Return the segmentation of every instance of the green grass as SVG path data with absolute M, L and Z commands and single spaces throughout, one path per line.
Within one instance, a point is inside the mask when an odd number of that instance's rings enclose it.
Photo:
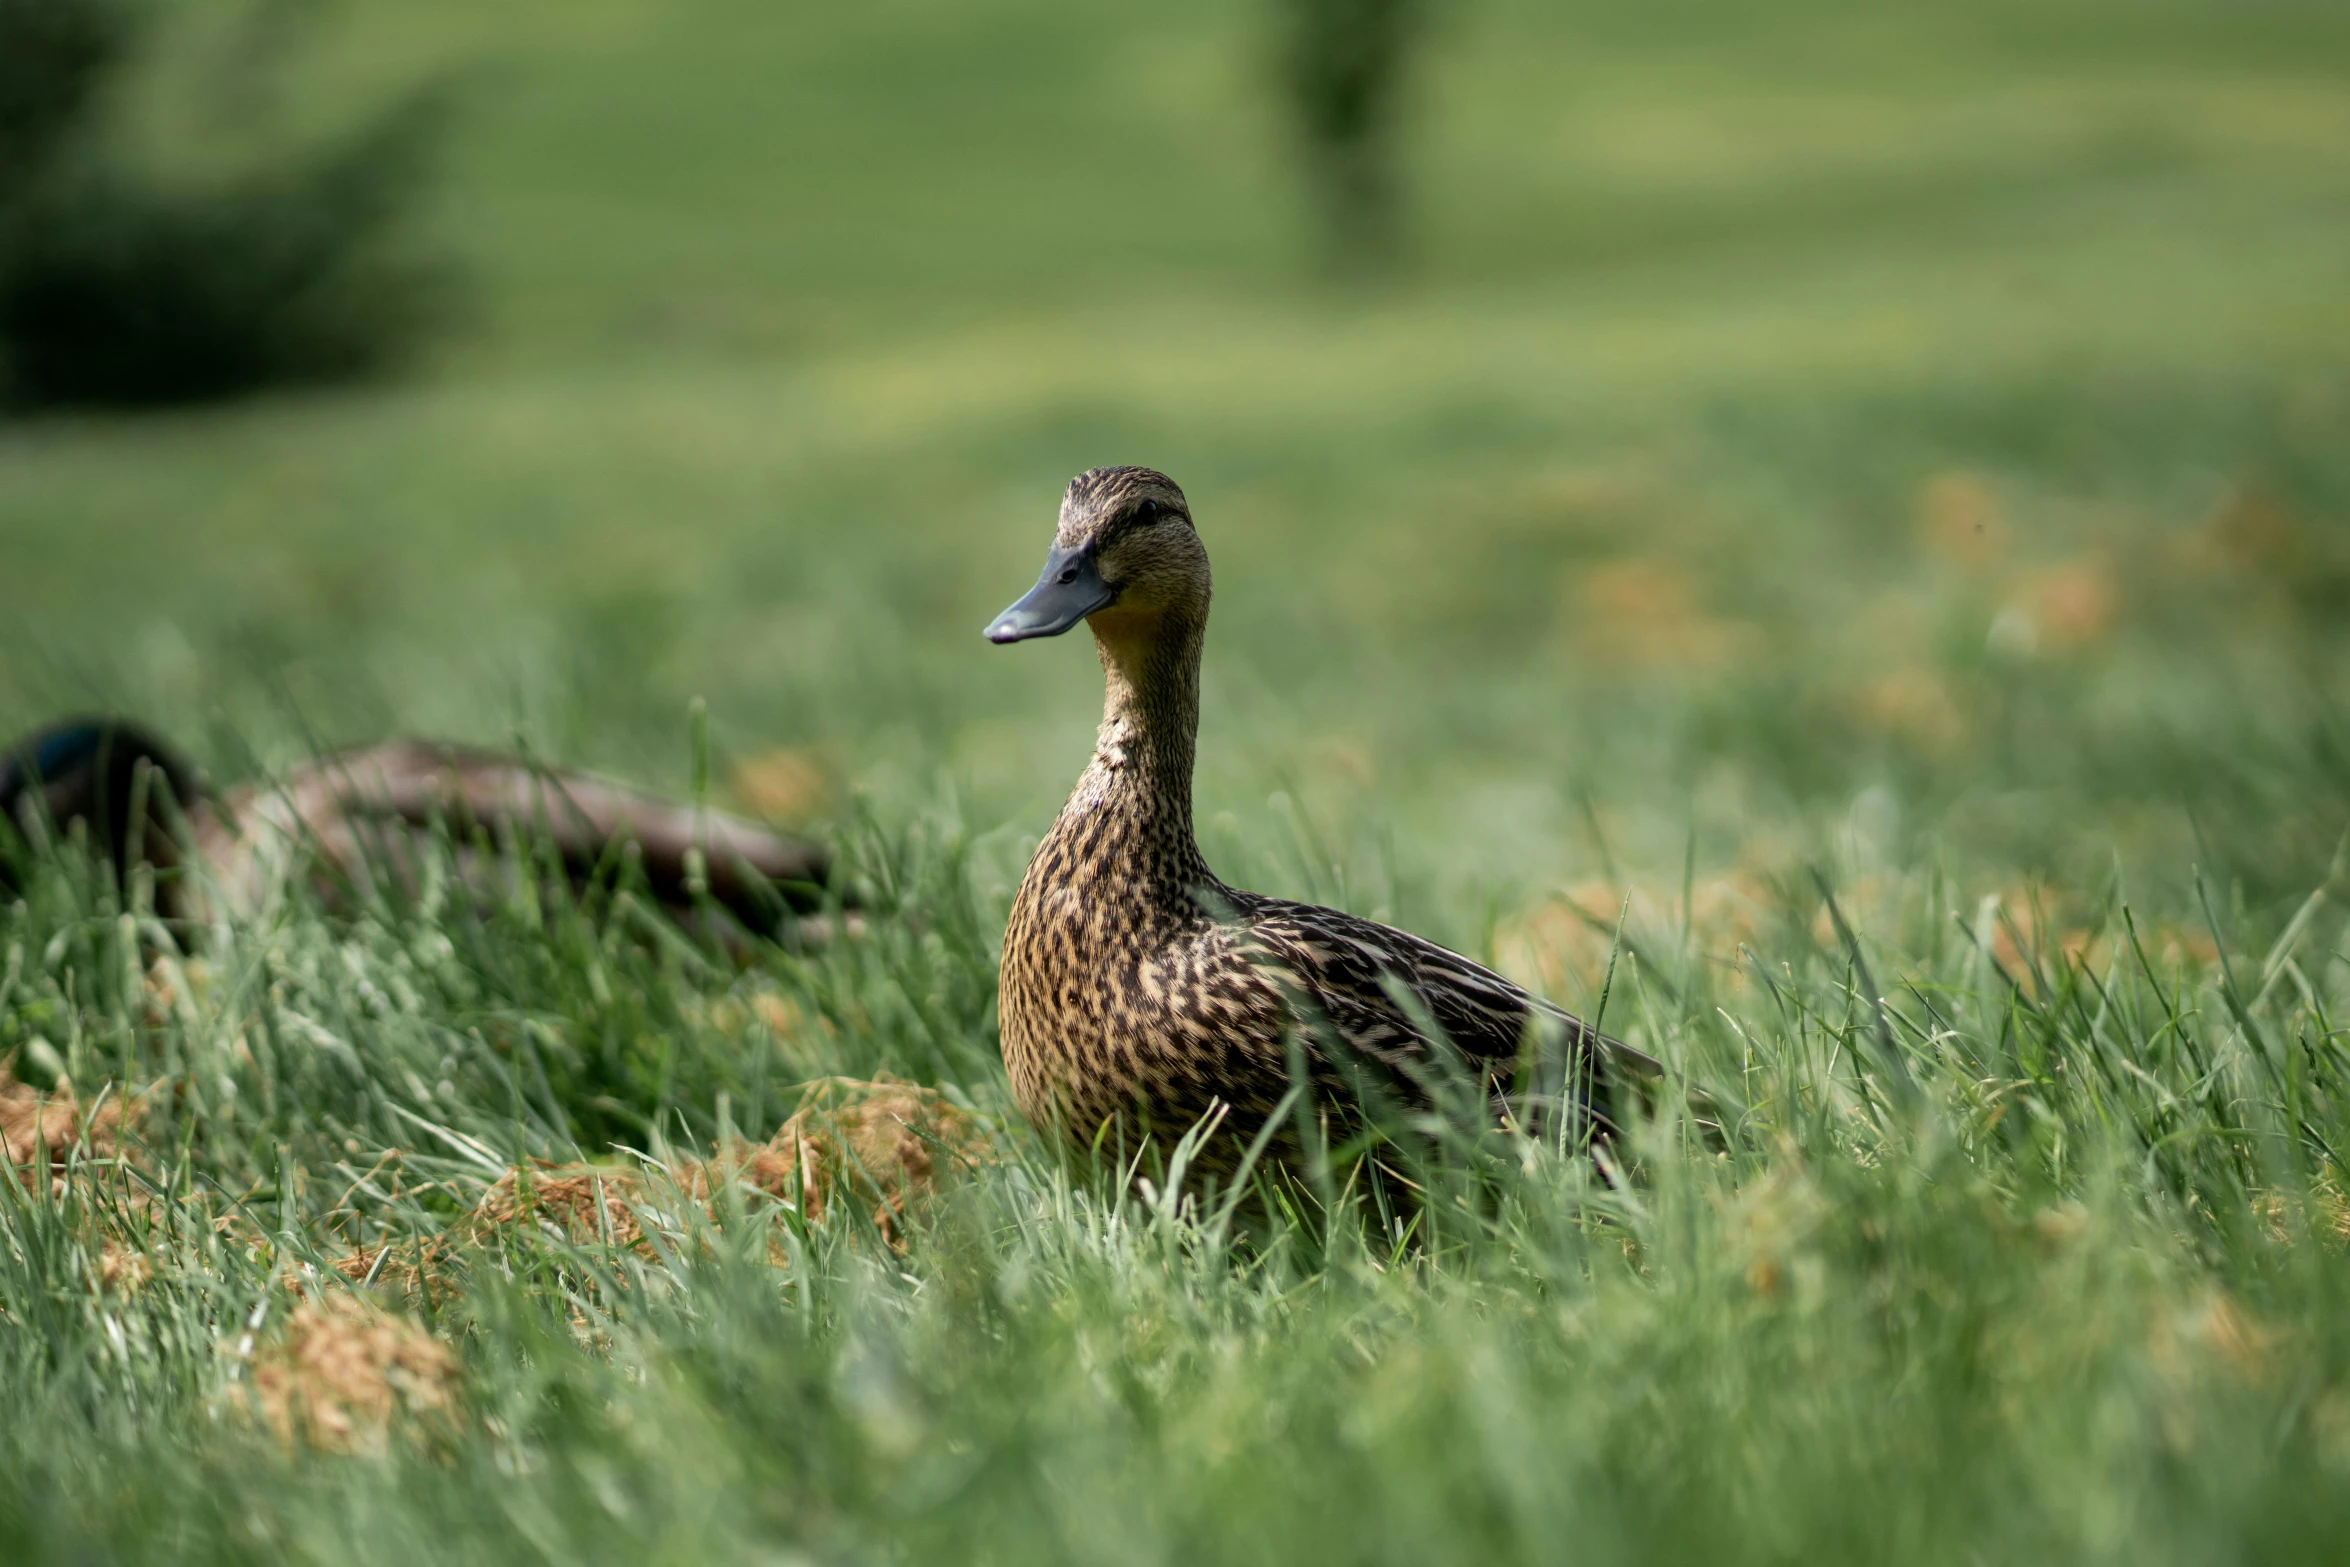
M 689 700 L 707 697 L 722 762 L 793 747 L 842 785 L 821 817 L 881 910 L 867 939 L 734 968 L 563 900 L 279 917 L 209 934 L 166 1005 L 138 977 L 139 927 L 64 865 L 0 918 L 0 1052 L 146 1098 L 136 1173 L 0 1199 L 0 1555 L 12 1560 L 2250 1560 L 2314 1554 L 2340 1535 L 2350 1433 L 2343 1243 L 2344 832 L 2350 828 L 2350 76 L 2338 8 L 2296 4 L 1667 5 L 1617 13 L 1490 0 L 1447 20 L 1419 112 L 1414 266 L 1394 283 L 1336 294 L 1313 285 L 1260 79 L 1261 14 L 1248 6 L 603 4 L 348 5 L 324 16 L 286 114 L 316 124 L 423 71 L 460 68 L 470 91 L 438 221 L 476 276 L 476 319 L 413 382 L 164 417 L 43 421 L 0 431 L 0 728 L 87 706 L 139 713 L 234 778 L 324 744 L 408 729 L 501 740 L 683 789 Z M 1031 579 L 1068 473 L 1147 460 L 1186 483 L 1219 572 L 1199 788 L 1202 842 L 1227 877 L 1380 914 L 1504 964 L 1671 1063 L 1724 1106 L 1724 1148 L 1667 1119 L 1636 1134 L 1625 1186 L 1539 1150 L 1456 1150 L 1461 1193 L 1404 1246 L 1330 1220 L 1231 1229 L 1060 1167 L 1010 1117 L 992 1027 L 994 944 L 1013 877 L 1087 749 L 1099 675 L 1078 645 L 990 649 L 978 628 Z M 378 1288 L 460 1356 L 459 1413 L 363 1457 L 285 1448 L 241 1412 L 246 1322 L 267 1357 L 301 1267 L 454 1227 L 502 1165 L 773 1131 L 811 1077 L 891 1070 L 994 1117 L 1009 1162 L 956 1183 L 891 1252 L 856 1215 L 663 1212 L 652 1256 L 517 1231 L 457 1258 L 429 1298 Z M 234 9 L 190 3 L 158 67 L 148 124 L 237 138 L 199 89 Z M 1812 879 L 1828 878 L 1888 1003 L 1882 1038 Z M 105 1237 L 153 1256 L 136 1289 L 98 1282 Z

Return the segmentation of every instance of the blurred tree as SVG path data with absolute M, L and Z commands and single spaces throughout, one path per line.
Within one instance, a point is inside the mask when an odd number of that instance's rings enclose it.
M 0 0 L 0 400 L 18 408 L 76 404 L 145 404 L 207 399 L 278 383 L 354 375 L 384 366 L 427 334 L 446 298 L 444 269 L 415 255 L 404 239 L 439 120 L 436 98 L 425 94 L 383 112 L 331 148 L 196 188 L 129 168 L 106 135 L 106 85 L 133 53 L 141 16 L 121 0 Z
M 108 68 L 124 54 L 130 37 L 127 12 L 114 0 L 0 0 L 0 202 L 15 196 L 77 123 Z
M 1328 259 L 1337 270 L 1356 271 L 1387 267 L 1399 257 L 1402 236 L 1396 138 L 1411 59 L 1426 32 L 1423 0 L 1279 0 L 1285 12 L 1280 58 L 1282 78 L 1302 147 L 1306 178 L 1320 207 Z

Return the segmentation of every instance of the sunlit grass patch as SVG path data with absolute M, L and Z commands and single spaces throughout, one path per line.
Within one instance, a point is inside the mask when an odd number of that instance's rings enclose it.
M 279 1440 L 340 1452 L 380 1452 L 397 1424 L 443 1424 L 452 1416 L 457 1399 L 457 1362 L 450 1349 L 411 1322 L 376 1309 L 358 1297 L 340 1290 L 313 1289 L 297 1299 L 278 1333 L 254 1355 L 247 1374 L 254 1413 Z
M 1444 1205 L 1402 1229 L 1288 1202 L 1237 1223 L 1176 1192 L 1065 1167 L 1023 1136 L 986 1134 L 960 1099 L 992 1100 L 984 1023 L 925 1067 L 951 1086 L 831 1081 L 775 1088 L 739 1140 L 554 1159 L 553 1112 L 489 1066 L 525 1060 L 518 1032 L 417 1098 L 403 1012 L 321 1007 L 399 952 L 467 952 L 473 1016 L 589 1005 L 585 973 L 557 984 L 520 961 L 552 940 L 531 926 L 325 923 L 217 931 L 191 1003 L 139 1013 L 130 1083 L 164 1099 L 233 977 L 260 954 L 333 953 L 235 1014 L 250 1043 L 331 1016 L 348 1095 L 415 1107 L 317 1129 L 276 1086 L 275 1155 L 255 1162 L 231 1119 L 146 1118 L 132 1160 L 9 1206 L 0 1305 L 26 1389 L 72 1390 L 81 1414 L 47 1416 L 61 1455 L 129 1441 L 164 1499 L 245 1472 L 254 1527 L 341 1539 L 335 1509 L 431 1507 L 478 1537 L 617 1558 L 685 1532 L 705 1551 L 890 1540 L 953 1560 L 1003 1546 L 1091 1555 L 1113 1515 L 1175 1550 L 1270 1556 L 1318 1539 L 1459 1558 L 1540 1558 L 1562 1494 L 1609 1555 L 1752 1548 L 1754 1536 L 1942 1560 L 1940 1542 L 2087 1548 L 2101 1526 L 2143 1550 L 2180 1516 L 2322 1520 L 2291 1476 L 2344 1454 L 2326 1316 L 2342 1242 L 2338 1043 L 2320 1021 L 2342 982 L 2327 904 L 2254 953 L 2234 916 L 2206 917 L 2207 954 L 2169 963 L 2152 950 L 2172 921 L 2059 887 L 1955 888 L 1931 872 L 1890 868 L 1835 884 L 1850 941 L 1800 874 L 1588 886 L 1525 928 L 1552 930 L 1568 992 L 1598 960 L 1608 1022 L 1704 1091 L 1711 1126 L 1688 1122 L 1669 1096 L 1627 1136 L 1615 1185 L 1569 1153 L 1475 1160 L 1430 1186 Z M 738 978 L 676 958 L 634 971 L 704 1052 L 739 1061 L 821 1013 L 852 1052 L 888 1022 L 969 872 L 931 866 L 882 928 L 810 959 L 777 953 Z M 194 1448 L 156 1426 L 100 1438 L 129 1364 L 196 1410 L 232 1412 Z M 143 1514 L 91 1511 L 91 1473 L 62 1458 L 43 1467 L 84 1537 L 132 1539 Z M 2163 1496 L 2138 1477 L 2168 1464 L 2222 1465 L 2230 1480 Z M 2290 1398 L 2312 1446 L 2264 1479 L 2241 1455 L 2295 1451 L 2272 1422 Z M 317 1483 L 279 1488 L 260 1478 L 281 1461 L 314 1466 Z M 261 1051 L 222 1063 L 262 1099 Z M 704 1102 L 715 1137 L 749 1101 Z M 740 1506 L 764 1487 L 795 1500 L 781 1513 Z M 898 1033 L 882 1060 L 939 1049 Z

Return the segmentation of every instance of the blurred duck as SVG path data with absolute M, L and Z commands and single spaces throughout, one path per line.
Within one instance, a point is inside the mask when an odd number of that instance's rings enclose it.
M 274 777 L 214 793 L 187 759 L 159 737 L 119 719 L 65 721 L 36 732 L 0 753 L 0 847 L 36 848 L 58 835 L 77 836 L 126 877 L 142 862 L 155 868 L 157 912 L 167 919 L 199 921 L 221 905 L 233 912 L 253 911 L 289 874 L 300 871 L 330 907 L 346 906 L 384 884 L 414 887 L 424 845 L 445 829 L 462 878 L 482 894 L 497 886 L 505 846 L 551 846 L 576 884 L 617 870 L 623 857 L 637 861 L 651 895 L 689 924 L 713 903 L 754 933 L 784 934 L 822 905 L 830 868 L 826 852 L 736 817 L 682 806 L 602 780 L 489 751 L 404 740 L 322 756 Z M 0 889 L 12 885 L 17 856 L 0 852 Z M 474 846 L 485 838 L 495 852 L 485 859 Z
M 1620 1078 L 1654 1079 L 1660 1065 L 1468 959 L 1413 935 L 1337 911 L 1248 893 L 1221 883 L 1202 858 L 1192 831 L 1192 783 L 1201 661 L 1211 590 L 1209 560 L 1179 486 L 1151 468 L 1089 470 L 1067 486 L 1047 561 L 1036 586 L 989 625 L 988 639 L 1000 644 L 1058 635 L 1087 622 L 1106 677 L 1106 704 L 1092 760 L 1025 871 L 1006 930 L 999 994 L 1002 1051 L 1023 1114 L 1084 1141 L 1128 1115 L 1148 1134 L 1171 1139 L 1221 1105 L 1228 1117 L 1201 1164 L 1224 1169 L 1277 1108 L 1292 1083 L 1292 1041 L 1321 1104 L 1346 1115 L 1367 1089 L 1402 1107 L 1426 1103 L 1429 1083 L 1464 1066 L 1503 1110 L 1514 1082 L 1564 1110 L 1569 1128 L 1605 1134 Z

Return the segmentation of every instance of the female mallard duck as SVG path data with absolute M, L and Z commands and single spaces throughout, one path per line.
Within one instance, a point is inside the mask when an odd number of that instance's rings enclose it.
M 1065 491 L 1053 544 L 1036 586 L 989 625 L 989 640 L 1008 644 L 1090 625 L 1106 678 L 1105 710 L 1092 760 L 1026 870 L 1008 922 L 999 991 L 1002 1049 L 1017 1102 L 1031 1120 L 1087 1138 L 1127 1113 L 1163 1134 L 1181 1133 L 1220 1104 L 1237 1139 L 1249 1138 L 1289 1091 L 1293 1043 L 1318 1091 L 1353 1096 L 1367 1083 L 1407 1104 L 1422 1098 L 1447 1046 L 1494 1092 L 1507 1089 L 1529 1062 L 1549 1058 L 1548 1082 L 1575 1123 L 1604 1129 L 1610 1104 L 1601 1062 L 1651 1077 L 1658 1066 L 1476 963 L 1418 937 L 1340 912 L 1229 888 L 1207 866 L 1194 841 L 1191 796 L 1202 649 L 1211 591 L 1208 559 L 1179 486 L 1154 469 L 1117 466 L 1080 474 Z M 1234 1140 L 1208 1166 L 1229 1166 Z
M 696 917 L 705 897 L 755 931 L 778 932 L 780 917 L 818 908 L 829 869 L 824 851 L 723 813 L 695 811 L 600 779 L 493 752 L 400 740 L 316 758 L 275 777 L 215 793 L 169 743 L 122 719 L 94 718 L 53 724 L 0 752 L 0 850 L 12 835 L 30 845 L 78 825 L 92 852 L 126 875 L 141 861 L 157 868 L 157 910 L 167 919 L 201 919 L 215 895 L 233 909 L 254 908 L 289 870 L 303 871 L 331 907 L 385 877 L 413 885 L 419 846 L 444 826 L 460 854 L 460 874 L 481 893 L 495 886 L 500 868 L 472 856 L 477 832 L 499 845 L 518 839 L 550 845 L 574 881 L 585 882 L 625 852 L 638 861 L 648 891 L 681 920 Z M 0 890 L 12 885 L 13 855 L 0 852 Z

